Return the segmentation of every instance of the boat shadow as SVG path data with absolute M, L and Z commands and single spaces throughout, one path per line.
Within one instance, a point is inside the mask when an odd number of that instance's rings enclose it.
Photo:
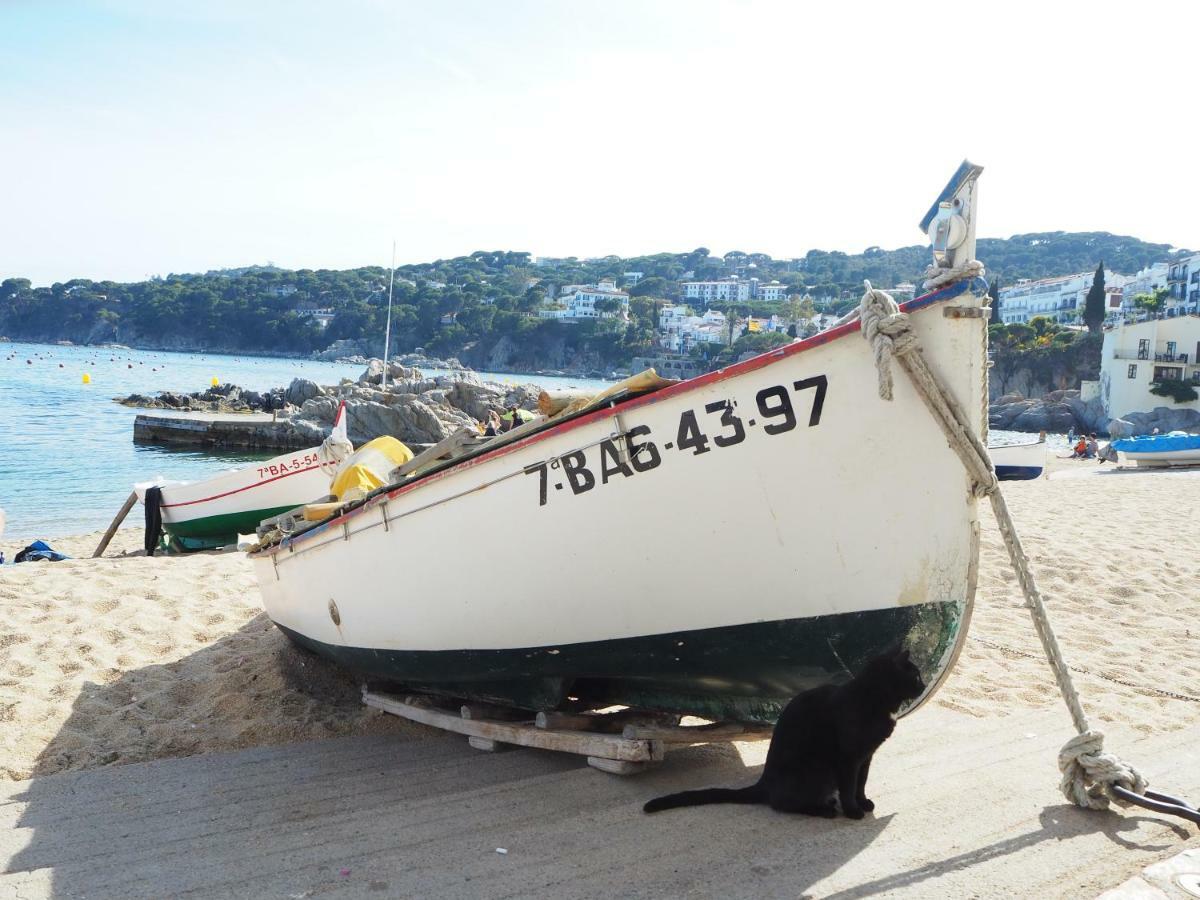
M 364 708 L 357 679 L 295 647 L 261 614 L 239 630 L 182 659 L 129 671 L 110 683 L 86 683 L 61 728 L 39 756 L 31 779 L 0 795 L 0 816 L 15 838 L 0 845 L 0 892 L 63 897 L 308 895 L 344 886 L 347 870 L 371 876 L 355 888 L 401 895 L 473 894 L 471 880 L 489 895 L 558 894 L 549 886 L 569 875 L 587 854 L 600 854 L 570 895 L 588 896 L 621 882 L 650 893 L 704 892 L 707 878 L 728 879 L 731 865 L 746 866 L 749 881 L 767 890 L 804 888 L 833 873 L 886 830 L 892 816 L 837 822 L 782 815 L 757 807 L 644 815 L 640 807 L 651 796 L 699 784 L 750 783 L 757 777 L 764 741 L 746 755 L 730 744 L 715 744 L 674 750 L 661 767 L 633 778 L 620 778 L 593 771 L 580 756 L 526 749 L 488 754 L 471 749 L 464 740 Z M 523 854 L 520 865 L 505 865 L 496 847 Z M 637 875 L 613 872 L 634 859 Z

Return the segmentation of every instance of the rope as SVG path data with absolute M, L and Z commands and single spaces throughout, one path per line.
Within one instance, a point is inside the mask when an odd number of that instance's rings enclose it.
M 318 451 L 318 464 L 322 472 L 332 480 L 341 464 L 353 451 L 353 445 L 344 434 L 335 429 L 331 434 L 324 439 Z
M 984 277 L 984 268 L 982 263 L 976 260 L 970 260 L 960 265 L 953 267 L 939 267 L 935 265 L 929 266 L 924 274 L 923 288 L 928 291 L 933 291 L 945 285 L 977 277 Z
M 900 363 L 968 472 L 975 496 L 989 499 L 1041 643 L 1078 733 L 1059 752 L 1060 788 L 1068 799 L 1085 808 L 1104 809 L 1112 802 L 1129 805 L 1109 789 L 1116 784 L 1141 795 L 1148 784 L 1137 771 L 1103 749 L 1103 733 L 1091 729 L 1050 621 L 982 439 L 971 426 L 963 409 L 943 381 L 928 365 L 907 315 L 901 312 L 891 296 L 865 282 L 866 289 L 859 306 L 863 335 L 871 344 L 876 365 L 879 398 L 890 401 L 893 395 L 892 361 Z M 943 272 L 947 276 L 982 277 L 983 266 L 975 260 Z M 934 287 L 947 283 L 939 274 Z

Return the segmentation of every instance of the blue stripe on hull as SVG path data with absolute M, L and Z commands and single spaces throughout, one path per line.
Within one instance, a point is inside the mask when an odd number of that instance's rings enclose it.
M 995 468 L 997 479 L 1001 481 L 1010 480 L 1032 480 L 1041 476 L 1044 470 L 1044 466 L 1025 466 L 997 465 Z

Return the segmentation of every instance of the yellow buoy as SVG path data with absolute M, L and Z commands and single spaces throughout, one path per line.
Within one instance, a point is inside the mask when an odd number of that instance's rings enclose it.
M 82 384 L 90 384 L 91 382 L 90 374 L 86 372 L 82 374 Z
M 213 377 L 211 380 L 211 384 L 214 388 L 215 387 L 219 385 L 219 381 L 217 377 Z

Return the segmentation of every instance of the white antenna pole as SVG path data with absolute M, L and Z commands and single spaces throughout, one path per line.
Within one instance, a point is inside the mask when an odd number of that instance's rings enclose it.
M 396 243 L 393 238 L 392 259 L 389 274 L 388 305 L 385 332 L 385 341 L 381 390 L 386 390 L 390 344 L 390 324 L 392 309 L 392 302 L 394 278 Z

